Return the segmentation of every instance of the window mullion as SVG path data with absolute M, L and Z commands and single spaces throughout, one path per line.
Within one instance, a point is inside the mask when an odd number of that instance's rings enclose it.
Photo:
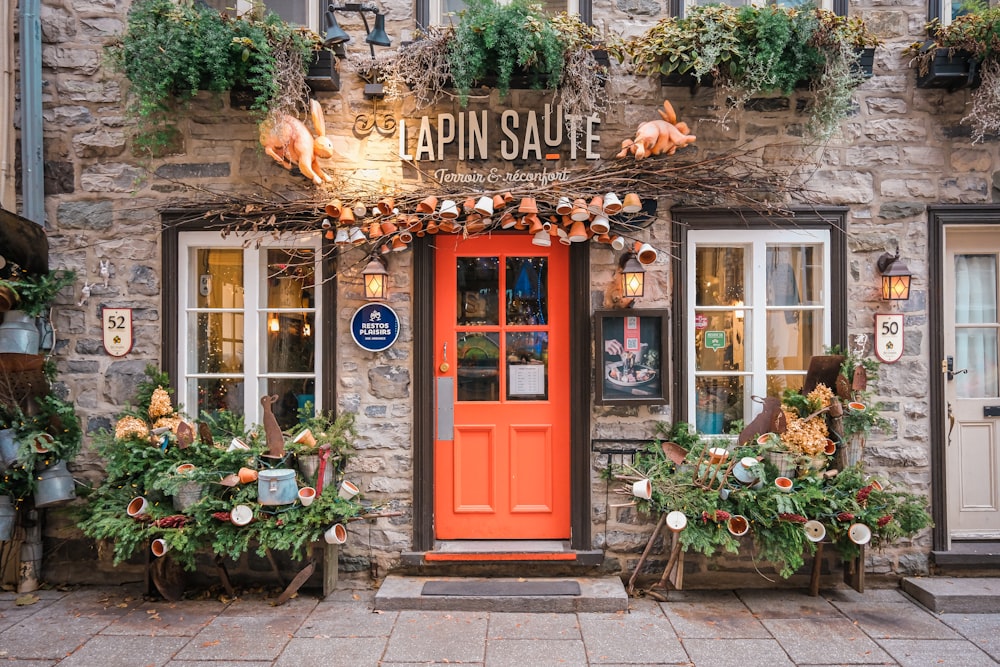
M 244 412 L 247 425 L 251 423 L 261 423 L 259 396 L 261 383 L 260 378 L 262 365 L 260 340 L 266 330 L 266 308 L 262 311 L 262 299 L 266 299 L 266 282 L 262 280 L 261 264 L 266 261 L 266 253 L 247 248 L 244 252 L 244 283 L 245 287 L 244 302 Z

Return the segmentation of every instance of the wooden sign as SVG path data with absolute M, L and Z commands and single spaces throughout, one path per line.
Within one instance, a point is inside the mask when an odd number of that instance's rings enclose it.
M 888 363 L 894 363 L 901 358 L 903 351 L 903 314 L 875 314 L 875 336 L 874 353 L 881 362 Z
M 103 308 L 102 312 L 104 348 L 109 355 L 116 357 L 123 357 L 132 350 L 133 341 L 132 308 Z

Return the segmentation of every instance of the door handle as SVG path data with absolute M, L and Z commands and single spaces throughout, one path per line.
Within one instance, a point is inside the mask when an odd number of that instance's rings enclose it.
M 947 445 L 950 447 L 952 440 L 951 436 L 956 422 L 955 416 L 954 416 L 951 402 L 947 402 L 947 415 L 949 422 L 949 427 L 947 435 Z
M 443 342 L 443 355 L 441 364 L 439 366 L 439 371 L 442 373 L 447 373 L 450 368 L 450 366 L 447 360 L 447 342 Z
M 943 368 L 942 369 L 945 373 L 948 381 L 952 381 L 956 375 L 968 373 L 968 369 L 954 370 L 954 358 L 949 355 L 942 363 Z

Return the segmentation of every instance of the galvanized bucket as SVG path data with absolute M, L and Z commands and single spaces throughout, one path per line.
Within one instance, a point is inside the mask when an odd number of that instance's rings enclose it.
M 15 429 L 4 429 L 0 431 L 0 469 L 5 469 L 15 464 L 18 459 L 18 454 L 19 444 L 15 439 Z
M 300 454 L 296 456 L 296 460 L 299 471 L 310 484 L 318 488 L 327 488 L 332 486 L 336 464 L 332 457 L 328 460 L 324 471 L 322 483 L 317 479 L 320 461 L 320 455 L 310 454 L 304 455 Z
M 36 355 L 39 351 L 40 335 L 35 323 L 35 318 L 28 315 L 22 311 L 12 310 L 3 314 L 3 322 L 0 326 L 0 353 L 16 353 Z
M 12 538 L 16 517 L 16 511 L 14 508 L 9 495 L 4 495 L 0 497 L 0 542 L 4 541 L 8 541 Z
M 175 510 L 182 512 L 188 509 L 200 500 L 204 494 L 204 485 L 196 481 L 183 483 L 172 496 L 172 503 Z
M 49 507 L 67 502 L 75 498 L 75 482 L 66 467 L 65 461 L 59 461 L 48 468 L 39 473 L 37 488 L 35 495 L 35 508 Z
M 294 503 L 297 498 L 298 490 L 295 479 L 295 471 L 291 469 L 273 469 L 258 471 L 258 502 L 262 505 L 284 505 Z

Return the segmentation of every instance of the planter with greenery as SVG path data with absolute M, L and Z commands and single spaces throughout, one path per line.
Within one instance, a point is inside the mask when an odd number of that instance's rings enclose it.
M 305 83 L 306 68 L 320 42 L 319 35 L 286 24 L 277 15 L 254 10 L 233 18 L 205 6 L 162 0 L 138 0 L 129 10 L 127 30 L 106 50 L 113 67 L 127 77 L 131 83 L 129 111 L 139 120 L 138 145 L 153 151 L 162 150 L 170 140 L 176 106 L 191 100 L 200 89 L 218 92 L 239 88 L 250 89 L 254 98 L 249 107 L 263 118 L 270 112 L 292 112 L 306 109 L 308 89 Z
M 850 110 L 852 92 L 865 78 L 860 65 L 863 50 L 879 46 L 880 40 L 860 19 L 844 17 L 809 6 L 798 7 L 709 5 L 695 7 L 683 18 L 665 18 L 638 37 L 615 44 L 612 50 L 621 59 L 628 58 L 639 72 L 662 75 L 689 75 L 697 82 L 712 81 L 726 97 L 731 109 L 740 109 L 754 96 L 770 93 L 790 95 L 801 82 L 807 82 L 813 93 L 807 129 L 818 138 L 828 138 Z
M 314 542 L 320 541 L 326 528 L 363 512 L 360 504 L 340 498 L 335 487 L 325 489 L 308 508 L 297 503 L 279 507 L 259 505 L 257 482 L 237 483 L 240 468 L 257 468 L 259 457 L 267 451 L 262 432 L 255 428 L 239 433 L 241 419 L 219 414 L 206 423 L 213 434 L 210 442 L 199 438 L 185 448 L 180 447 L 176 436 L 177 426 L 183 419 L 170 404 L 167 376 L 153 367 L 147 367 L 147 377 L 139 386 L 134 406 L 124 412 L 114 431 L 95 434 L 95 446 L 106 462 L 106 481 L 88 493 L 79 524 L 86 535 L 113 543 L 115 564 L 125 561 L 157 537 L 166 540 L 169 555 L 187 570 L 195 569 L 197 553 L 206 551 L 235 560 L 252 548 L 262 556 L 269 549 L 287 551 L 293 559 L 303 560 Z M 337 442 L 342 457 L 349 453 L 353 435 L 351 417 L 318 416 L 311 424 L 339 423 L 342 428 L 328 438 Z M 169 498 L 190 482 L 203 485 L 203 496 L 185 509 L 177 511 Z M 253 509 L 254 520 L 245 526 L 231 522 L 231 510 L 242 504 Z M 147 499 L 146 513 L 132 517 L 126 512 L 131 501 L 140 496 Z M 230 448 L 233 437 L 239 437 L 250 449 Z M 179 474 L 178 465 L 191 464 L 194 468 Z M 296 481 L 301 487 L 307 483 L 301 478 Z
M 983 141 L 986 136 L 1000 134 L 1000 42 L 1000 7 L 992 7 L 980 2 L 967 2 L 962 5 L 968 13 L 958 16 L 946 27 L 936 20 L 927 25 L 930 41 L 914 43 L 904 50 L 904 55 L 912 56 L 917 72 L 917 87 L 943 87 L 953 91 L 968 87 L 973 89 L 970 96 L 970 112 L 962 121 L 971 124 L 973 143 Z
M 850 530 L 855 525 L 867 527 L 871 546 L 883 547 L 903 538 L 911 537 L 931 525 L 926 498 L 894 487 L 888 482 L 870 477 L 857 465 L 829 474 L 812 474 L 797 478 L 789 491 L 775 486 L 776 470 L 768 463 L 752 466 L 756 478 L 752 484 L 740 483 L 732 474 L 725 477 L 724 491 L 706 489 L 697 482 L 697 474 L 707 448 L 726 448 L 731 461 L 746 458 L 763 459 L 763 450 L 754 442 L 737 448 L 730 440 L 716 437 L 692 439 L 690 425 L 680 423 L 672 425 L 660 424 L 660 436 L 663 441 L 684 441 L 689 448 L 685 461 L 678 465 L 665 455 L 660 439 L 635 458 L 634 465 L 611 470 L 611 478 L 629 483 L 637 479 L 650 479 L 653 495 L 648 501 L 637 497 L 633 500 L 640 508 L 658 516 L 674 511 L 681 511 L 687 517 L 687 525 L 679 534 L 681 548 L 711 557 L 722 552 L 738 553 L 748 539 L 753 541 L 755 556 L 775 564 L 781 576 L 788 578 L 804 564 L 804 557 L 815 552 L 817 542 L 811 541 L 802 526 L 812 519 L 823 524 L 827 541 L 834 543 L 845 561 L 856 557 L 867 540 Z M 727 527 L 727 522 L 734 515 L 746 516 L 750 525 L 749 538 L 735 537 Z

